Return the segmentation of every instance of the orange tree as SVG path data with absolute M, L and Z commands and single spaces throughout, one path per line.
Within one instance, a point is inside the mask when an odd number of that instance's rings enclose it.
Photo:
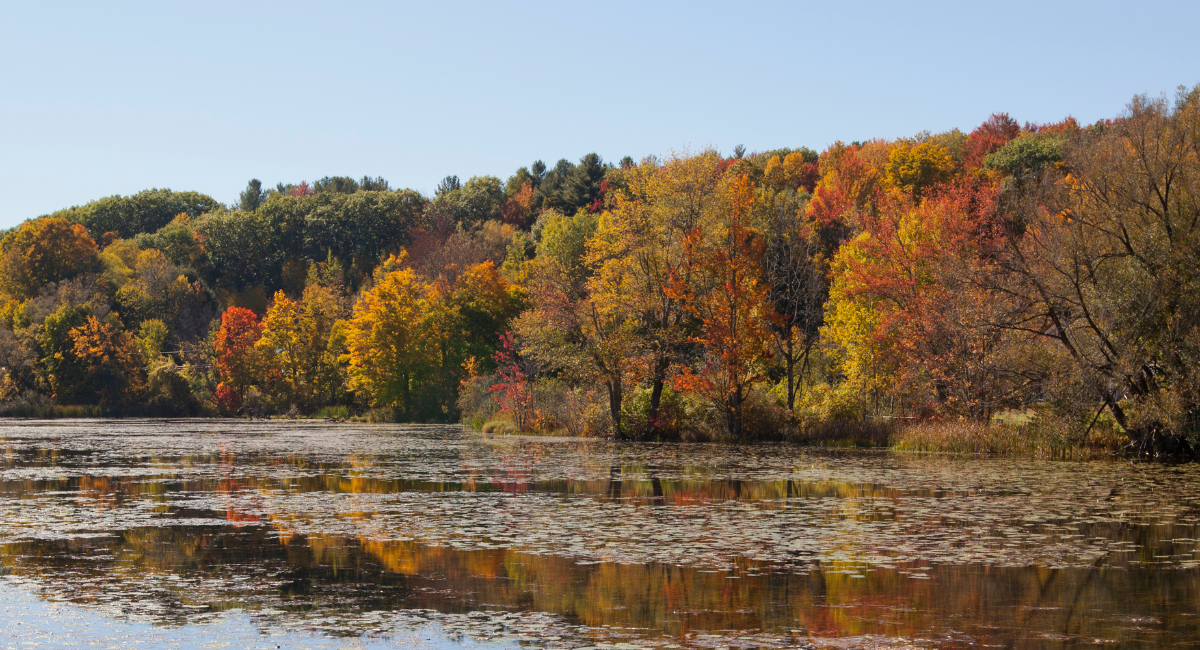
M 0 242 L 0 289 L 11 296 L 21 299 L 33 297 L 45 282 L 60 281 L 97 267 L 97 246 L 82 225 L 70 223 L 62 218 L 43 218 L 27 222 Z
M 916 206 L 908 195 L 893 194 L 881 207 L 878 216 L 863 221 L 865 231 L 838 251 L 826 333 L 845 376 L 864 394 L 884 395 L 895 409 L 948 414 L 986 422 L 999 409 L 1019 403 L 1036 386 L 1040 376 L 1036 363 L 1020 364 L 1024 337 L 1005 328 L 1008 317 L 1006 295 L 989 289 L 987 279 L 998 272 L 994 257 L 1004 234 L 996 212 L 996 183 L 965 182 L 928 189 L 925 200 Z
M 69 332 L 73 346 L 71 351 L 85 381 L 74 389 L 75 395 L 94 401 L 102 406 L 117 405 L 128 405 L 141 397 L 146 381 L 143 353 L 133 338 L 121 328 L 119 319 L 112 315 L 102 320 L 90 314 L 84 323 Z
M 684 238 L 683 249 L 693 273 L 691 283 L 678 276 L 669 290 L 698 321 L 698 331 L 690 340 L 704 348 L 705 358 L 699 369 L 682 366 L 674 381 L 676 389 L 695 393 L 707 399 L 723 413 L 725 432 L 734 437 L 744 436 L 742 407 L 755 385 L 765 380 L 765 362 L 771 357 L 769 324 L 775 316 L 768 297 L 768 287 L 760 275 L 764 248 L 762 237 L 748 226 L 755 188 L 746 175 L 734 179 L 728 190 L 727 215 L 714 237 L 706 240 L 700 228 L 692 229 Z
M 231 307 L 222 314 L 222 322 L 215 339 L 214 348 L 217 358 L 217 368 L 220 381 L 216 395 L 219 408 L 227 412 L 234 412 L 241 408 L 247 391 L 256 380 L 258 368 L 255 345 L 261 337 L 262 329 L 257 317 L 251 310 L 237 307 Z

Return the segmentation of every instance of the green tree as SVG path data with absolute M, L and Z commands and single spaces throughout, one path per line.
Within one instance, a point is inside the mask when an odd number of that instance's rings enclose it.
M 247 188 L 240 194 L 238 207 L 241 211 L 252 212 L 258 208 L 265 198 L 266 194 L 263 190 L 261 181 L 258 179 L 251 179 L 248 183 Z
M 175 192 L 168 189 L 151 189 L 129 196 L 112 196 L 56 212 L 51 215 L 82 224 L 97 237 L 113 231 L 119 238 L 129 238 L 141 233 L 153 233 L 169 223 L 179 214 L 184 213 L 194 218 L 203 214 L 219 210 L 222 206 L 211 197 L 195 192 Z

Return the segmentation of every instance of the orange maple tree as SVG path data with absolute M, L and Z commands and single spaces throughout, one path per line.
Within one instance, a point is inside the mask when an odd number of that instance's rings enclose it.
M 743 432 L 742 407 L 754 386 L 765 379 L 765 361 L 771 358 L 769 324 L 774 315 L 768 296 L 768 287 L 761 277 L 761 265 L 764 249 L 763 238 L 748 225 L 754 194 L 754 185 L 745 174 L 734 179 L 728 190 L 728 218 L 717 237 L 706 240 L 698 227 L 684 237 L 684 253 L 692 270 L 692 283 L 676 277 L 670 291 L 699 322 L 698 331 L 691 339 L 708 353 L 698 369 L 683 366 L 674 379 L 675 389 L 698 394 L 713 403 L 723 414 L 726 434 L 739 438 Z
M 222 314 L 222 323 L 217 333 L 214 347 L 217 358 L 217 368 L 220 381 L 216 393 L 219 408 L 227 412 L 234 412 L 241 408 L 247 391 L 255 380 L 256 366 L 255 345 L 261 337 L 262 329 L 258 318 L 252 310 L 236 307 L 231 307 Z

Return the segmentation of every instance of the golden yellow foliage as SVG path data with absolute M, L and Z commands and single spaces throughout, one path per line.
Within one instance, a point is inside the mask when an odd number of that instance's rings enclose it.
M 348 362 L 349 388 L 367 395 L 375 406 L 402 408 L 410 407 L 414 383 L 424 374 L 436 367 L 437 334 L 430 331 L 435 304 L 440 298 L 435 288 L 423 282 L 412 269 L 405 268 L 383 274 L 372 288 L 364 293 L 354 308 L 353 315 L 345 327 L 347 352 L 342 359 Z
M 887 180 L 892 186 L 909 193 L 916 198 L 920 198 L 924 190 L 935 184 L 943 182 L 952 177 L 956 170 L 955 162 L 949 150 L 940 145 L 929 142 L 911 143 L 902 141 L 894 144 L 889 151 L 887 170 Z
M 291 300 L 281 291 L 275 295 L 274 303 L 262 321 L 262 336 L 255 346 L 268 366 L 278 373 L 278 377 L 268 377 L 268 384 L 274 379 L 274 392 L 280 397 L 303 408 L 310 408 L 331 399 L 342 383 L 339 357 L 342 352 L 335 334 L 343 309 L 341 298 L 330 289 L 319 285 L 310 285 L 298 301 Z

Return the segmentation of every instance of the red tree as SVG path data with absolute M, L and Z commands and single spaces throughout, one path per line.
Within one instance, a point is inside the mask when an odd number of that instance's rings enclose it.
M 535 373 L 529 366 L 528 361 L 522 358 L 519 353 L 517 344 L 510 332 L 505 332 L 500 335 L 501 348 L 493 354 L 493 359 L 497 365 L 497 373 L 501 380 L 492 385 L 489 390 L 501 408 L 501 413 L 506 413 L 511 415 L 519 429 L 524 429 L 529 423 L 534 414 L 535 408 L 532 380 Z
M 217 367 L 220 382 L 217 388 L 218 407 L 227 412 L 233 412 L 241 408 L 246 392 L 254 380 L 256 368 L 254 348 L 261 336 L 261 325 L 256 315 L 250 310 L 237 307 L 231 307 L 222 314 L 222 323 L 215 340 L 214 347 L 218 360 Z
M 982 166 L 983 160 L 987 155 L 999 149 L 1020 134 L 1021 129 L 1017 122 L 1005 113 L 994 113 L 982 124 L 969 134 L 965 149 L 965 163 L 968 168 L 977 168 Z

